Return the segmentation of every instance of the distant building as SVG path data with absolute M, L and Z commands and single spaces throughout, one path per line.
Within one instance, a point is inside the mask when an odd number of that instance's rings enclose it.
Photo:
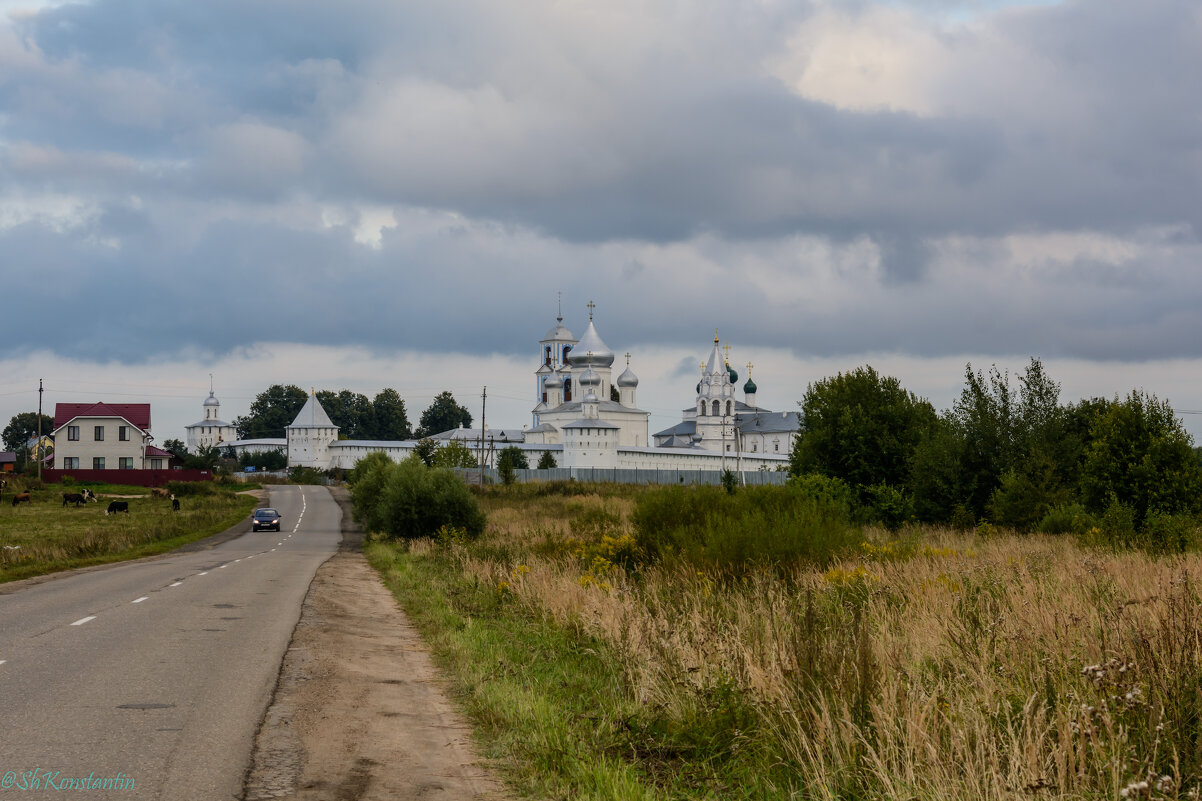
M 454 429 L 434 435 L 436 441 L 459 441 L 471 447 L 483 444 L 487 455 L 512 445 L 525 453 L 531 465 L 550 452 L 559 467 L 681 471 L 735 469 L 748 471 L 785 469 L 799 429 L 799 415 L 794 412 L 773 412 L 756 405 L 756 384 L 749 378 L 743 387 L 744 401 L 736 398 L 738 375 L 722 355 L 717 336 L 696 388 L 695 403 L 683 412 L 681 423 L 649 437 L 649 414 L 635 405 L 639 380 L 631 368 L 629 353 L 624 371 L 613 380 L 614 354 L 596 331 L 591 302 L 588 327 L 579 341 L 563 324 L 562 313 L 539 344 L 539 365 L 535 372 L 536 403 L 532 411 L 532 426 L 525 429 L 489 429 L 481 435 L 480 429 Z M 338 440 L 338 430 L 312 393 L 287 432 L 286 445 L 289 466 L 350 468 L 369 453 L 381 452 L 398 461 L 413 453 L 416 441 L 378 441 Z
M 210 395 L 203 403 L 203 419 L 186 427 L 186 444 L 190 452 L 196 453 L 203 447 L 221 447 L 238 439 L 236 430 L 233 425 L 220 419 L 220 404 L 211 387 Z
M 0 473 L 10 473 L 15 471 L 16 463 L 16 453 L 9 451 L 0 451 Z

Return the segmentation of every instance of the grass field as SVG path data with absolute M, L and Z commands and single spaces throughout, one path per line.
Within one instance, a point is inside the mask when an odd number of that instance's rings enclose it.
M 368 555 L 433 646 L 487 745 L 517 786 L 533 795 L 554 798 L 1058 799 L 1198 798 L 1202 779 L 1202 559 L 1196 553 L 1165 558 L 1084 547 L 1069 537 L 1017 536 L 989 529 L 968 533 L 944 529 L 861 530 L 854 545 L 826 564 L 755 564 L 738 572 L 701 569 L 681 561 L 639 566 L 631 561 L 633 497 L 615 487 L 589 495 L 539 497 L 497 490 L 482 496 L 490 524 L 480 540 L 369 545 Z
M 181 511 L 173 513 L 170 501 L 151 497 L 148 488 L 110 485 L 89 485 L 101 500 L 78 507 L 61 505 L 63 492 L 77 492 L 81 487 L 50 485 L 43 489 L 32 489 L 32 503 L 11 506 L 12 488 L 0 498 L 0 583 L 73 568 L 158 554 L 225 529 L 247 516 L 257 503 L 255 497 L 224 491 L 181 497 Z M 104 515 L 109 501 L 118 498 L 129 502 L 129 514 Z

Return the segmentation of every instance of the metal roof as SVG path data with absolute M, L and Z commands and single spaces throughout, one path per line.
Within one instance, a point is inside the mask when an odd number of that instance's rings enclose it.
M 314 394 L 311 394 L 291 425 L 286 428 L 338 428 L 332 422 Z
M 102 402 L 94 403 L 57 403 L 55 408 L 54 431 L 57 431 L 72 420 L 79 417 L 121 417 L 143 431 L 149 431 L 151 416 L 149 403 L 120 403 L 110 404 Z

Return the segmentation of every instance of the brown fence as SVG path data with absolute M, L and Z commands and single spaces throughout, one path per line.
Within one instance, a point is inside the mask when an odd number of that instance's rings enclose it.
M 174 470 L 170 469 L 154 470 L 101 470 L 79 469 L 43 469 L 43 481 L 57 483 L 65 476 L 71 476 L 78 482 L 97 482 L 148 487 L 164 486 L 168 481 L 207 481 L 213 478 L 211 471 L 199 470 Z

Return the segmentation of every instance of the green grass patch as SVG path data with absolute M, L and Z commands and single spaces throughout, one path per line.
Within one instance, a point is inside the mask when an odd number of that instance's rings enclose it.
M 364 552 L 431 647 L 437 662 L 451 681 L 453 692 L 475 724 L 487 757 L 498 760 L 512 786 L 532 797 L 575 799 L 686 799 L 774 797 L 793 782 L 789 772 L 765 745 L 766 739 L 757 727 L 755 711 L 731 684 L 715 685 L 698 693 L 692 703 L 671 708 L 636 697 L 629 687 L 619 655 L 604 642 L 555 623 L 510 600 L 505 592 L 465 576 L 455 556 L 463 545 L 410 550 L 404 543 L 369 543 Z
M 11 493 L 0 499 L 0 583 L 80 567 L 131 559 L 162 553 L 227 529 L 249 514 L 258 501 L 252 496 L 223 491 L 185 498 L 180 512 L 173 512 L 170 501 L 150 497 L 148 488 L 111 485 L 89 485 L 101 500 L 78 507 L 61 505 L 63 492 L 78 492 L 78 487 L 49 486 L 32 491 L 32 503 L 11 507 Z M 105 516 L 107 506 L 113 495 L 128 495 L 129 512 Z

